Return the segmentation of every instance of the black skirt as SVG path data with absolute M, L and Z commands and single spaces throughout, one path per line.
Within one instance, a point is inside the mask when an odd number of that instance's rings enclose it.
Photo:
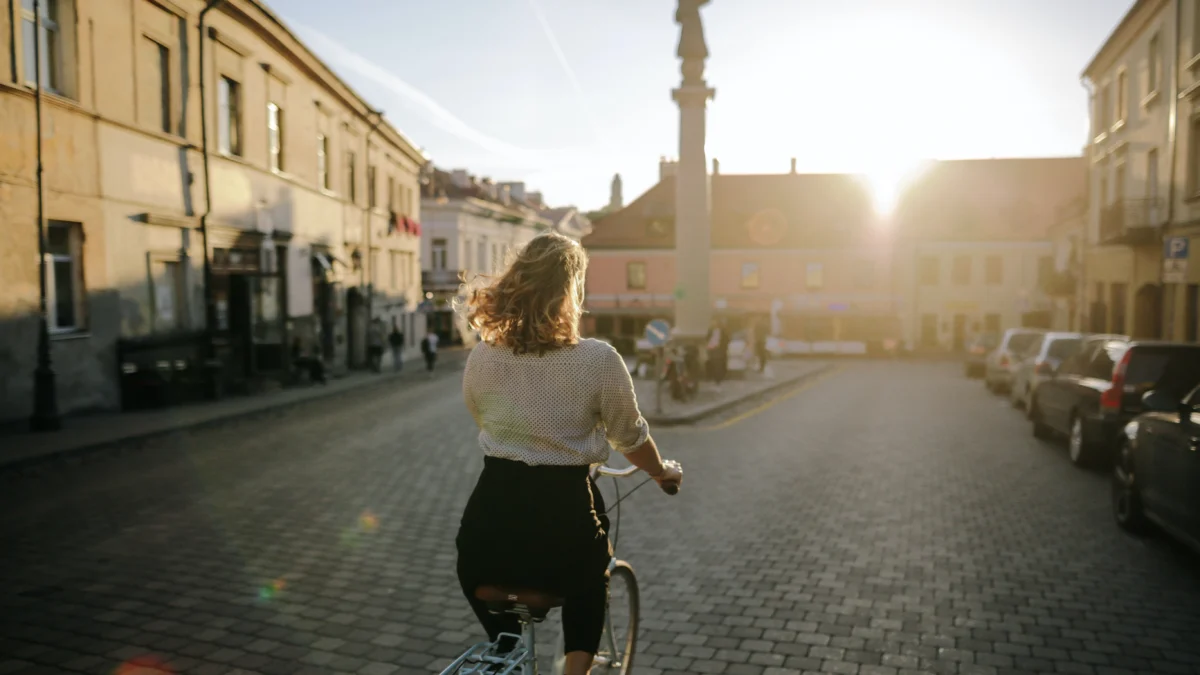
M 594 652 L 602 627 L 607 586 L 607 569 L 612 553 L 602 496 L 590 477 L 587 466 L 531 466 L 515 461 L 485 456 L 484 469 L 464 511 L 456 541 L 459 556 L 457 568 L 463 591 L 492 639 L 500 632 L 516 632 L 515 619 L 489 616 L 484 606 L 473 598 L 474 587 L 484 584 L 504 585 L 533 588 L 565 597 L 564 624 L 568 648 Z

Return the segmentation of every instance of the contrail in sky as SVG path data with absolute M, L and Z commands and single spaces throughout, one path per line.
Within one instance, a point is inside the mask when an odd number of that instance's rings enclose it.
M 570 82 L 576 93 L 579 105 L 590 126 L 594 136 L 597 140 L 600 138 L 599 127 L 588 104 L 586 95 L 579 81 L 549 23 L 536 0 L 528 0 L 531 9 L 542 29 L 562 69 Z
M 302 24 L 293 24 L 294 28 L 304 36 L 305 40 L 318 47 L 327 58 L 341 66 L 381 85 L 402 98 L 418 110 L 426 119 L 439 128 L 509 160 L 524 160 L 540 164 L 548 160 L 550 155 L 557 155 L 584 152 L 586 148 L 569 148 L 542 150 L 523 148 L 495 138 L 471 126 L 422 91 L 316 29 Z

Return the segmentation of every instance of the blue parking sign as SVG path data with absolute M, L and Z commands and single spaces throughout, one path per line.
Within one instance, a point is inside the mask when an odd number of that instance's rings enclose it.
M 1189 247 L 1189 237 L 1169 237 L 1164 240 L 1164 259 L 1188 259 Z
M 665 320 L 657 319 L 652 321 L 646 326 L 645 333 L 646 340 L 650 342 L 653 347 L 659 347 L 665 344 L 670 337 L 671 327 Z

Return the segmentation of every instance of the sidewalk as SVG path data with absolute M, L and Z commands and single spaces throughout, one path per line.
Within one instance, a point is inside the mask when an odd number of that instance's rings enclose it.
M 156 410 L 121 413 L 105 413 L 64 418 L 61 431 L 41 433 L 24 432 L 0 435 L 0 471 L 19 469 L 44 462 L 65 459 L 108 447 L 232 420 L 356 390 L 425 377 L 424 362 L 418 359 L 405 362 L 405 369 L 399 374 L 386 369 L 378 374 L 355 370 L 342 377 L 329 380 L 327 385 L 306 385 L 258 395 L 230 397 L 222 400 L 185 405 Z M 437 373 L 458 372 L 468 353 L 464 350 L 451 348 L 440 351 Z
M 827 370 L 830 366 L 829 362 L 813 360 L 780 360 L 771 362 L 772 377 L 765 377 L 756 373 L 747 373 L 744 378 L 726 380 L 719 389 L 711 382 L 702 382 L 697 398 L 685 403 L 673 401 L 665 384 L 662 393 L 662 413 L 656 411 L 656 393 L 657 383 L 653 380 L 634 378 L 635 391 L 643 413 L 651 427 L 689 424 L 732 407 L 749 399 L 789 387 Z

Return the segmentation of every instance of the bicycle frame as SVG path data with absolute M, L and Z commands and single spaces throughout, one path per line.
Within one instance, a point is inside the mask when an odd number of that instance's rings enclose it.
M 539 675 L 537 658 L 535 622 L 527 617 L 520 617 L 522 631 L 520 635 L 502 634 L 497 641 L 478 643 L 467 650 L 443 671 L 441 675 Z M 605 476 L 616 479 L 630 477 L 639 471 L 638 467 L 631 466 L 621 469 L 600 465 L 592 468 L 592 479 Z M 608 570 L 610 574 L 618 563 L 615 552 L 619 524 L 620 502 L 624 499 L 619 496 L 613 505 L 615 511 L 614 532 L 609 534 L 613 541 L 614 554 L 609 563 Z M 610 653 L 618 653 L 610 612 L 606 609 L 604 632 L 601 639 L 606 640 Z M 553 675 L 561 675 L 565 662 L 563 636 L 561 632 L 557 641 Z M 507 636 L 518 642 L 512 651 L 502 655 L 496 651 L 499 642 Z M 607 658 L 598 655 L 592 666 L 608 666 Z

